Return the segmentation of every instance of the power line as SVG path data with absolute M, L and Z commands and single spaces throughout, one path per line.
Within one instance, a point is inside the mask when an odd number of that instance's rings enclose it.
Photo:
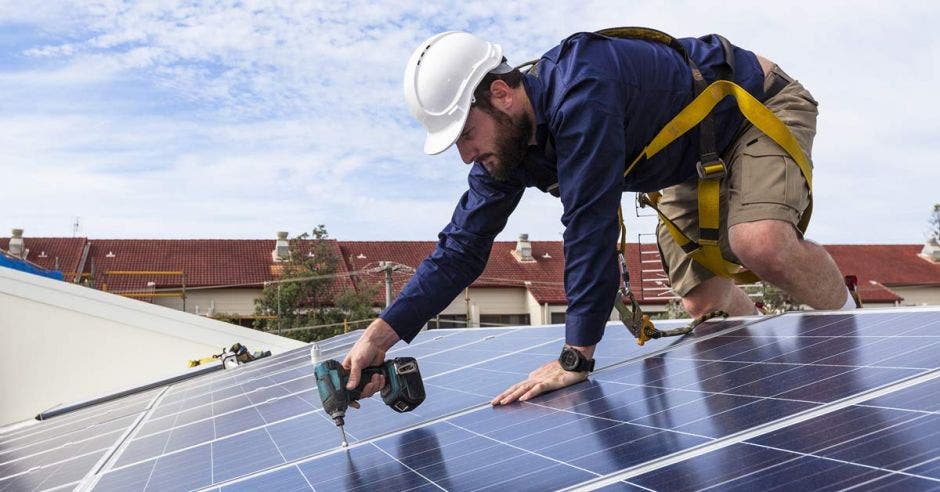
M 375 268 L 371 268 L 343 273 L 339 273 L 263 281 L 212 285 L 187 287 L 187 291 L 207 290 L 228 288 L 272 285 L 313 280 L 351 277 L 377 273 Z M 509 284 L 512 286 L 525 287 L 529 285 L 564 286 L 564 282 L 513 279 L 494 277 L 485 277 L 481 276 L 473 281 L 496 282 Z M 178 288 L 162 288 L 153 290 L 153 292 L 171 292 L 178 291 Z M 136 290 L 128 290 L 126 291 L 110 291 L 115 294 L 140 292 Z M 409 280 L 413 273 L 395 272 L 404 275 L 409 275 L 409 279 L 401 279 L 402 285 Z M 380 267 L 377 271 L 383 271 Z

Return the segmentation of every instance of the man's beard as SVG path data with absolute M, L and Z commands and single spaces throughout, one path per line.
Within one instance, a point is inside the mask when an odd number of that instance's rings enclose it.
M 515 120 L 503 112 L 495 109 L 489 114 L 494 118 L 496 125 L 496 151 L 490 155 L 495 158 L 495 164 L 488 171 L 493 178 L 498 181 L 506 181 L 514 170 L 524 162 L 532 132 L 532 125 L 525 114 L 520 114 Z

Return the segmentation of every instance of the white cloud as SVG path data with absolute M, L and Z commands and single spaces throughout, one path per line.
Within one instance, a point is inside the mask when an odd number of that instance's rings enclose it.
M 465 185 L 466 168 L 452 151 L 433 158 L 420 153 L 422 133 L 405 109 L 400 88 L 404 62 L 419 41 L 445 28 L 470 30 L 502 43 L 512 63 L 534 58 L 572 32 L 618 25 L 648 25 L 679 35 L 725 34 L 734 42 L 769 56 L 806 84 L 822 103 L 816 153 L 817 210 L 810 236 L 823 242 L 919 242 L 937 193 L 935 101 L 938 8 L 928 2 L 792 2 L 778 9 L 754 2 L 572 2 L 547 5 L 542 2 L 477 2 L 444 5 L 430 2 L 294 3 L 242 2 L 236 6 L 166 1 L 108 2 L 16 2 L 0 13 L 0 32 L 11 26 L 33 35 L 0 52 L 0 166 L 7 178 L 0 183 L 3 198 L 27 205 L 5 209 L 0 229 L 22 226 L 35 235 L 67 235 L 73 215 L 82 215 L 86 234 L 103 237 L 269 237 L 277 229 L 304 230 L 324 222 L 335 236 L 347 239 L 431 239 L 446 222 Z M 535 239 L 559 239 L 559 203 L 531 189 L 507 227 L 504 240 L 526 231 Z M 652 219 L 629 219 L 631 234 L 652 231 Z M 623 197 L 629 216 L 633 196 Z

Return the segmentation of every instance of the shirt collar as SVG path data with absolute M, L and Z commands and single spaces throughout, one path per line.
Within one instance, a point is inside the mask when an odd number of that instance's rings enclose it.
M 548 137 L 548 131 L 543 102 L 544 96 L 544 88 L 542 83 L 538 76 L 535 75 L 525 74 L 522 81 L 529 101 L 532 106 L 535 118 L 535 131 L 536 143 L 539 147 L 543 147 Z

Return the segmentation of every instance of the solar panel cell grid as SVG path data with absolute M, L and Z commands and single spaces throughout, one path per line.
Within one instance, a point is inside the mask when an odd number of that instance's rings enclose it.
M 596 354 L 598 370 L 588 381 L 521 404 L 492 409 L 488 400 L 556 355 L 564 338 L 564 327 L 436 330 L 422 333 L 409 345 L 396 347 L 386 355 L 418 357 L 429 398 L 413 412 L 397 415 L 374 397 L 346 416 L 350 449 L 338 449 L 339 432 L 320 408 L 308 349 L 299 349 L 229 371 L 217 372 L 171 386 L 98 477 L 95 490 L 187 490 L 216 487 L 226 490 L 376 490 L 556 489 L 590 482 L 606 490 L 775 488 L 798 479 L 802 488 L 940 488 L 940 378 L 932 379 L 940 364 L 940 310 L 848 313 L 795 313 L 774 318 L 717 320 L 699 327 L 693 337 L 652 341 L 640 349 L 623 327 L 612 323 Z M 0 491 L 15 484 L 75 484 L 93 464 L 64 459 L 54 452 L 32 453 L 29 439 L 43 431 L 0 436 Z M 8 476 L 3 474 L 4 456 L 22 461 L 44 455 L 51 459 L 44 473 Z M 341 358 L 362 332 L 353 332 L 318 344 L 320 359 Z M 81 459 L 98 462 L 118 437 L 83 440 L 87 448 L 106 447 Z M 134 422 L 153 398 L 115 406 Z M 124 435 L 131 424 L 112 419 L 97 429 Z M 84 436 L 64 418 L 58 426 Z M 657 324 L 669 328 L 685 323 L 676 321 Z M 3 444 L 17 441 L 16 451 Z

